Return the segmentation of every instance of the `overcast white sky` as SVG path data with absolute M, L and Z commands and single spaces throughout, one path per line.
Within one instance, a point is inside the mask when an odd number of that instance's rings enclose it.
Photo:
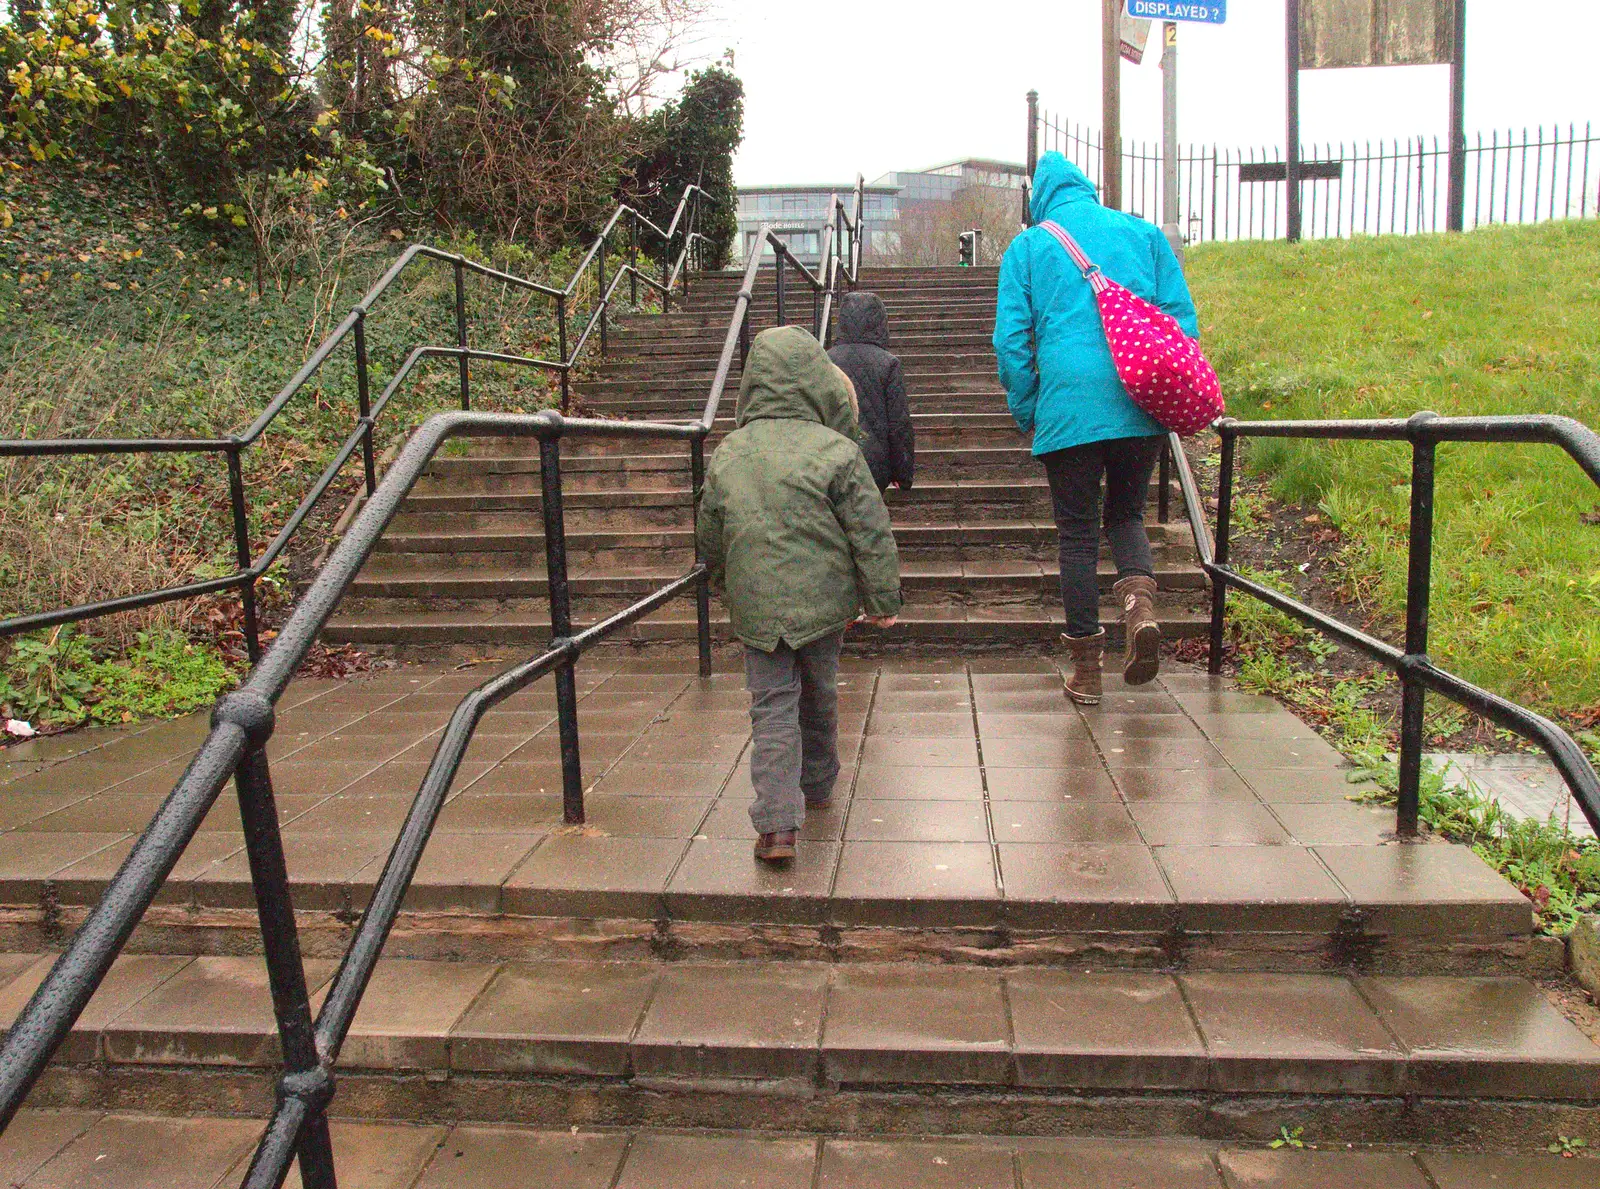
M 939 0 L 715 0 L 714 17 L 701 42 L 709 58 L 729 45 L 747 92 L 745 142 L 734 163 L 738 183 L 838 182 L 970 156 L 1024 159 L 1025 92 L 1034 87 L 1049 110 L 1099 125 L 1099 0 L 947 2 Z M 1600 2 L 1582 0 L 1540 6 L 1526 0 L 1469 0 L 1467 131 L 1600 119 Z M 1180 139 L 1237 146 L 1283 142 L 1283 0 L 1233 0 L 1226 26 L 1180 25 Z M 1350 71 L 1315 71 L 1302 74 L 1303 139 L 1310 142 L 1444 133 L 1448 68 L 1408 67 Z M 1123 66 L 1125 137 L 1157 139 L 1160 132 L 1158 30 L 1142 67 Z

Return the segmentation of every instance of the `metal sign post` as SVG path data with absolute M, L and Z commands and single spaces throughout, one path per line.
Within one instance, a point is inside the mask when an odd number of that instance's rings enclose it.
M 1466 143 L 1464 123 L 1464 89 L 1466 18 L 1466 0 L 1454 0 L 1450 87 L 1450 134 L 1447 205 L 1447 231 L 1459 232 L 1464 229 L 1464 196 L 1466 161 Z
M 1286 174 L 1286 218 L 1287 238 L 1290 243 L 1300 241 L 1302 231 L 1301 198 L 1299 79 L 1301 60 L 1301 29 L 1300 0 L 1286 0 L 1286 143 L 1285 152 Z
M 1111 209 L 1122 210 L 1122 164 L 1120 118 L 1120 64 L 1122 0 L 1102 0 L 1102 104 L 1103 108 L 1102 151 L 1102 204 Z
M 1185 239 L 1180 224 L 1178 181 L 1177 100 L 1177 21 L 1224 25 L 1226 21 L 1226 0 L 1210 2 L 1192 2 L 1188 0 L 1126 0 L 1129 17 L 1163 21 L 1163 135 L 1162 224 L 1164 233 L 1175 251 L 1180 253 Z
M 1168 20 L 1163 27 L 1164 50 L 1161 62 L 1163 77 L 1163 177 L 1162 223 L 1164 233 L 1175 252 L 1180 252 L 1184 236 L 1179 226 L 1177 105 L 1177 23 Z

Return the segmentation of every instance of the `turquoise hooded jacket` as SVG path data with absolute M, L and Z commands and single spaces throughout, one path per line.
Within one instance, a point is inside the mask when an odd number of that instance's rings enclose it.
M 1000 271 L 993 343 L 1012 415 L 1022 431 L 1034 433 L 1032 451 L 1035 456 L 1095 441 L 1163 433 L 1161 426 L 1132 402 L 1116 373 L 1091 288 L 1060 244 L 1044 229 L 1034 226 L 1017 236 L 1006 251 Z M 1141 219 L 1102 207 L 1088 178 L 1058 151 L 1041 156 L 1033 181 L 1031 212 L 1034 224 L 1050 219 L 1067 230 L 1104 274 L 1174 317 L 1189 336 L 1198 337 L 1195 308 L 1180 267 L 1161 229 Z

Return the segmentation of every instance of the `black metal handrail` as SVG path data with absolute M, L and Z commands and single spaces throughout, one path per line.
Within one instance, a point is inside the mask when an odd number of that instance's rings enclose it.
M 242 433 L 224 438 L 200 439 L 135 438 L 0 440 L 0 457 L 90 456 L 169 453 L 221 453 L 226 459 L 237 571 L 229 575 L 0 620 L 1 637 L 233 589 L 239 592 L 247 654 L 253 664 L 261 655 L 255 588 L 356 451 L 361 449 L 366 495 L 371 496 L 377 484 L 373 436 L 376 420 L 400 384 L 422 358 L 455 356 L 459 361 L 460 407 L 470 409 L 470 360 L 534 367 L 559 374 L 563 413 L 569 406 L 571 376 L 598 323 L 602 354 L 607 352 L 607 321 L 617 284 L 626 275 L 633 304 L 637 306 L 639 282 L 660 295 L 665 310 L 678 284 L 688 293 L 687 261 L 698 257 L 707 238 L 696 230 L 703 201 L 715 201 L 697 185 L 687 186 L 665 231 L 630 204 L 620 202 L 563 288 L 516 276 L 424 244 L 410 244 Z M 260 558 L 252 554 L 242 457 L 347 338 L 354 342 L 358 413 L 354 429 Z M 376 404 L 371 402 L 365 331 L 367 315 L 398 277 L 418 258 L 446 262 L 453 268 L 457 343 L 452 347 L 421 347 L 413 349 Z M 555 301 L 560 360 L 529 358 L 469 348 L 464 286 L 467 272 Z M 568 309 L 591 266 L 598 269 L 596 306 L 575 344 L 568 346 Z M 630 257 L 607 283 L 605 248 L 623 218 L 631 220 Z M 662 240 L 659 280 L 638 267 L 641 230 Z M 671 250 L 681 236 L 682 246 L 675 259 Z
M 1398 762 L 1397 833 L 1407 838 L 1418 833 L 1426 693 L 1431 690 L 1539 746 L 1548 754 L 1589 823 L 1600 833 L 1600 777 L 1572 736 L 1549 719 L 1437 667 L 1427 655 L 1434 509 L 1435 453 L 1440 442 L 1539 443 L 1561 446 L 1596 484 L 1600 486 L 1600 436 L 1574 419 L 1550 415 L 1444 417 L 1424 410 L 1406 419 L 1291 421 L 1239 421 L 1225 417 L 1214 426 L 1221 436 L 1216 542 L 1212 546 L 1193 473 L 1175 434 L 1169 443 L 1201 565 L 1213 581 L 1208 670 L 1221 673 L 1224 646 L 1227 587 L 1235 587 L 1395 671 L 1403 687 Z M 1229 564 L 1229 540 L 1236 445 L 1240 437 L 1257 437 L 1410 442 L 1412 462 L 1405 647 L 1398 648 L 1244 575 Z
M 764 225 L 742 279 L 703 416 L 687 423 L 570 418 L 556 412 L 497 414 L 467 411 L 435 414 L 413 433 L 241 687 L 217 703 L 212 729 L 91 912 L 14 1023 L 0 1049 L 0 1131 L 9 1122 L 90 999 L 230 777 L 236 786 L 284 1065 L 275 1106 L 243 1182 L 250 1189 L 276 1189 L 297 1157 L 306 1189 L 333 1189 L 336 1183 L 326 1109 L 335 1091 L 334 1064 L 476 727 L 486 711 L 548 673 L 555 676 L 565 820 L 584 820 L 574 663 L 591 646 L 692 588 L 696 598 L 700 673 L 709 676 L 711 666 L 708 569 L 698 547 L 689 571 L 618 613 L 579 631 L 573 631 L 562 500 L 561 441 L 570 436 L 659 438 L 689 443 L 696 512 L 704 473 L 704 443 L 715 423 L 738 344 L 746 341 L 754 284 L 766 246 L 782 251 L 782 240 Z M 265 747 L 274 729 L 276 702 L 430 460 L 453 437 L 531 436 L 538 440 L 552 639 L 547 649 L 466 694 L 453 713 L 320 1010 L 313 1021 Z M 855 274 L 860 245 L 850 243 L 848 270 L 835 263 L 823 272 L 831 279 Z M 464 348 L 417 348 L 407 359 L 408 368 L 428 352 L 463 352 Z M 388 400 L 404 377 L 397 375 L 379 400 Z M 859 193 L 856 220 L 844 233 L 859 238 Z

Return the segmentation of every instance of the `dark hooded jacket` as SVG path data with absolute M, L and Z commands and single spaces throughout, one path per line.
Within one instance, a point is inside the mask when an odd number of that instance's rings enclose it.
M 859 292 L 846 295 L 840 307 L 837 339 L 828 356 L 849 377 L 855 389 L 859 406 L 862 449 L 880 491 L 892 483 L 911 488 L 914 468 L 914 436 L 899 359 L 888 351 L 887 313 L 881 300 L 873 293 Z
M 796 649 L 847 627 L 863 609 L 874 616 L 895 615 L 901 604 L 897 550 L 887 509 L 854 436 L 856 424 L 846 383 L 813 336 L 806 329 L 792 326 L 764 330 L 753 342 L 743 374 L 735 427 L 710 458 L 695 528 L 712 583 L 722 589 L 737 638 L 766 653 L 782 642 Z

